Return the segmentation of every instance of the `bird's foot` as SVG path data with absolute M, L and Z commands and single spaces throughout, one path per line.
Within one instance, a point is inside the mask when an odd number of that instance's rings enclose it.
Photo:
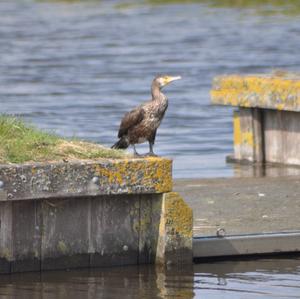
M 159 156 L 154 153 L 155 152 L 150 152 L 146 154 L 145 153 L 145 157 L 156 157 Z

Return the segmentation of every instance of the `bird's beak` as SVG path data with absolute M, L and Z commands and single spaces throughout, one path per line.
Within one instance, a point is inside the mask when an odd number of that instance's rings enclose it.
M 168 76 L 164 78 L 164 86 L 176 80 L 177 80 L 181 79 L 181 76 L 177 76 L 171 77 L 172 76 Z
M 181 76 L 176 76 L 174 77 L 167 77 L 167 83 L 168 83 L 172 82 L 176 80 L 180 80 L 181 78 Z

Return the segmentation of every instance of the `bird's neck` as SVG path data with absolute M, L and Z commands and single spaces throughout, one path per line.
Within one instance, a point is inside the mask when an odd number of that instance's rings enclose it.
M 152 98 L 153 101 L 160 101 L 165 99 L 166 98 L 164 94 L 162 93 L 160 88 L 156 85 L 153 84 L 151 88 Z

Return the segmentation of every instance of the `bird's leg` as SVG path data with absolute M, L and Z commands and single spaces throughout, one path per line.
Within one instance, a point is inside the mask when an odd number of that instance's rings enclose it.
M 140 157 L 141 156 L 136 150 L 136 148 L 134 144 L 133 143 L 134 155 L 136 157 Z
M 157 156 L 153 151 L 153 143 L 151 142 L 149 142 L 149 153 L 146 155 L 151 156 L 155 156 L 153 157 Z

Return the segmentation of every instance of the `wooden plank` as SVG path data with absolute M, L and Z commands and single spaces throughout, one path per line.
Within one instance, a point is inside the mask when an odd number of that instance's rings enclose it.
M 122 200 L 115 196 L 107 196 L 99 198 L 93 198 L 91 204 L 91 243 L 90 247 L 92 251 L 91 253 L 90 266 L 95 267 L 121 265 L 137 264 L 139 257 L 139 226 L 140 200 L 139 196 L 133 195 L 123 195 Z
M 155 261 L 157 245 L 159 233 L 159 226 L 161 214 L 162 200 L 162 195 L 157 195 L 153 194 L 152 196 L 140 196 L 140 215 L 139 238 L 139 264 L 145 264 L 154 263 Z
M 264 154 L 264 146 L 265 146 L 264 142 L 264 138 L 263 129 L 264 131 L 263 124 L 263 110 L 258 108 L 252 108 L 253 129 L 254 141 L 254 161 L 258 163 L 262 163 L 265 159 Z
M 239 112 L 240 124 L 240 141 L 239 139 L 240 147 L 240 152 L 241 160 L 247 160 L 253 162 L 254 162 L 255 156 L 254 145 L 254 141 L 253 119 L 252 109 L 248 108 L 241 108 Z
M 12 203 L 12 225 L 13 229 L 12 233 L 13 243 L 13 259 L 11 269 L 12 272 L 35 271 L 40 271 L 40 257 L 41 237 L 40 233 L 41 229 L 40 208 L 40 201 L 35 200 L 30 202 L 18 201 Z
M 241 123 L 240 112 L 239 110 L 235 110 L 233 113 L 233 132 L 234 134 L 233 139 L 234 155 L 234 159 L 236 160 L 240 160 L 242 159 L 241 146 L 241 139 L 242 141 L 241 134 Z
M 12 203 L 10 202 L 0 202 L 0 274 L 3 273 L 10 273 L 11 261 L 13 259 L 12 238 Z
M 41 201 L 42 207 L 43 226 L 42 237 L 42 254 L 41 256 L 42 262 L 41 266 L 42 270 L 57 269 L 63 269 L 89 266 L 89 260 L 90 216 L 89 210 L 90 208 L 90 198 L 78 199 L 78 198 L 50 200 L 46 201 Z
M 265 110 L 264 113 L 264 126 L 265 152 L 266 162 L 281 163 L 293 165 L 300 165 L 300 117 L 298 113 L 294 112 L 281 111 Z
M 254 108 L 240 108 L 239 111 L 234 111 L 233 121 L 234 139 L 234 160 L 241 161 L 256 162 L 260 163 L 264 161 L 264 144 L 263 135 L 262 114 L 260 109 Z

